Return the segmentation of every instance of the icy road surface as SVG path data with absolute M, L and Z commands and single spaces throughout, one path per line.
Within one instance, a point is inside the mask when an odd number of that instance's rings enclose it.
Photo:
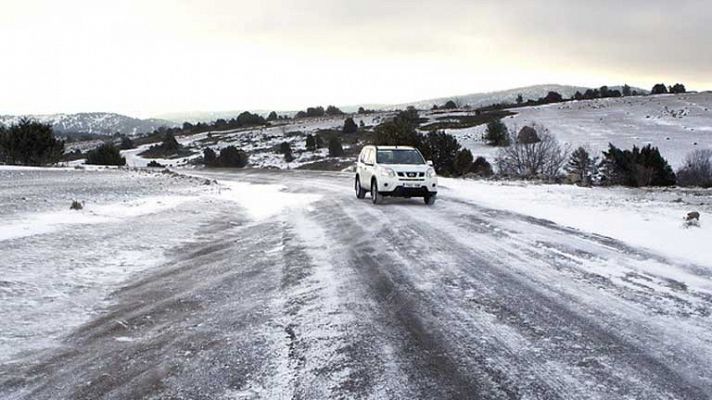
M 221 181 L 228 190 L 213 192 L 181 209 L 187 217 L 157 212 L 152 221 L 169 226 L 180 237 L 190 232 L 192 240 L 170 242 L 161 264 L 134 274 L 106 299 L 111 305 L 71 332 L 54 348 L 3 361 L 0 365 L 0 399 L 136 399 L 140 398 L 217 399 L 435 398 L 474 399 L 706 399 L 712 397 L 712 275 L 710 265 L 691 264 L 605 237 L 579 231 L 509 210 L 488 208 L 453 188 L 444 188 L 436 205 L 427 209 L 420 200 L 391 200 L 379 207 L 353 197 L 350 174 L 299 172 L 194 172 Z M 149 230 L 107 223 L 116 233 L 150 235 Z M 59 243 L 40 242 L 42 246 L 63 246 Z M 171 237 L 157 226 L 160 237 Z M 32 236 L 39 241 L 49 233 Z

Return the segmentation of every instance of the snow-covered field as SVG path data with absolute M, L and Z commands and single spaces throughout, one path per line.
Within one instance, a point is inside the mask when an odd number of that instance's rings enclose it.
M 706 267 L 712 276 L 712 251 L 706 251 L 706 247 L 712 242 L 712 189 L 668 189 L 586 188 L 570 185 L 529 184 L 525 182 L 495 182 L 455 179 L 443 179 L 444 195 L 496 209 L 506 210 L 548 220 L 560 225 L 574 228 L 583 231 L 616 239 L 635 247 L 643 248 L 671 259 Z M 703 216 L 701 225 L 697 227 L 688 227 L 683 219 L 692 211 L 700 212 Z
M 0 326 L 0 360 L 6 361 L 26 351 L 42 349 L 56 344 L 56 339 L 94 315 L 106 305 L 105 297 L 133 274 L 164 261 L 164 250 L 184 241 L 192 239 L 197 227 L 191 205 L 207 189 L 198 181 L 161 174 L 111 169 L 31 168 L 0 167 L 0 308 L 3 322 Z M 68 208 L 73 200 L 84 202 L 84 209 L 76 212 Z
M 591 100 L 513 109 L 516 114 L 503 120 L 512 131 L 533 123 L 545 127 L 561 141 L 574 146 L 587 146 L 594 152 L 599 152 L 607 149 L 609 143 L 625 148 L 650 144 L 658 147 L 674 168 L 679 167 L 688 153 L 699 148 L 712 148 L 712 92 L 691 94 L 629 97 Z M 493 158 L 497 149 L 485 145 L 481 139 L 485 125 L 472 128 L 447 131 L 455 135 L 462 144 L 472 150 L 473 154 Z

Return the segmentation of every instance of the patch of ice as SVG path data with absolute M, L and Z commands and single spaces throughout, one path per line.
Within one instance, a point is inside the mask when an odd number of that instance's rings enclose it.
M 241 206 L 245 208 L 252 218 L 259 220 L 270 217 L 290 208 L 303 208 L 320 199 L 323 196 L 314 194 L 292 193 L 285 191 L 286 186 L 278 185 L 267 185 L 253 184 L 244 182 L 224 181 L 222 183 L 228 190 L 221 191 L 218 195 L 219 198 L 237 202 Z

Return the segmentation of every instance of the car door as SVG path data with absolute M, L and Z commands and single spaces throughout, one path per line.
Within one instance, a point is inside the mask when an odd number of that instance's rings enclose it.
M 366 177 L 366 172 L 365 167 L 366 156 L 368 152 L 368 148 L 364 148 L 360 153 L 356 163 L 357 175 L 359 176 L 362 188 L 364 186 L 363 182 L 367 182 Z
M 366 189 L 370 189 L 370 182 L 373 175 L 374 163 L 374 152 L 372 148 L 365 149 L 362 165 L 362 169 L 360 173 L 362 186 Z

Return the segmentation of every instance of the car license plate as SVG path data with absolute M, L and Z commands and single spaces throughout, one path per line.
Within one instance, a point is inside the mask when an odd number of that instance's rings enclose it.
M 420 187 L 420 184 L 414 183 L 406 183 L 405 182 L 404 187 L 409 188 L 416 188 Z

